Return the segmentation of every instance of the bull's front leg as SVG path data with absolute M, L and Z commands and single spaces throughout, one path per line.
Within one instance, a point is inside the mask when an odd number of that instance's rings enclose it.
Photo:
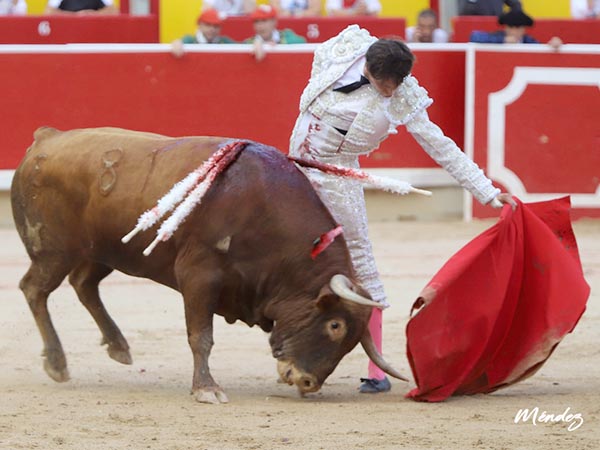
M 210 372 L 208 361 L 213 344 L 212 313 L 209 313 L 209 317 L 197 317 L 199 313 L 198 309 L 189 310 L 186 301 L 186 318 L 188 337 L 188 341 L 192 351 L 194 363 L 194 369 L 192 387 L 192 394 L 198 402 L 215 404 L 228 402 L 228 398 L 223 390 L 214 380 Z
M 184 299 L 188 341 L 193 355 L 194 369 L 191 393 L 198 402 L 215 404 L 228 402 L 228 398 L 223 390 L 214 380 L 210 372 L 208 361 L 213 344 L 213 317 L 218 299 L 221 278 L 218 273 L 206 270 L 206 259 L 202 270 L 191 271 L 189 265 L 185 271 L 189 275 L 179 280 Z

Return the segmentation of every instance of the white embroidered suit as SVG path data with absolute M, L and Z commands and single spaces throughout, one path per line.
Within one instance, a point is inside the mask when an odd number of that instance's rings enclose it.
M 404 125 L 429 155 L 482 203 L 488 203 L 500 193 L 483 173 L 428 117 L 426 109 L 432 102 L 427 93 L 412 75 L 407 76 L 390 99 L 383 97 L 369 84 L 347 94 L 333 90 L 355 77 L 358 81 L 364 67 L 366 50 L 378 39 L 356 25 L 351 25 L 338 35 L 322 44 L 316 49 L 310 80 L 301 97 L 300 112 L 290 140 L 290 155 L 297 157 L 354 168 L 359 168 L 358 156 L 374 151 L 388 135 L 396 133 L 398 125 Z M 362 185 L 352 180 L 342 180 L 313 169 L 303 169 L 336 220 L 342 225 L 358 280 L 377 302 L 385 302 L 385 294 L 379 278 L 368 237 L 366 211 Z

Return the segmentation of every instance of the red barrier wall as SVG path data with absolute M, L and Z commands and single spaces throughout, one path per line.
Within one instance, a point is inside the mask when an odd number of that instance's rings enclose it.
M 565 43 L 594 44 L 600 43 L 600 23 L 596 20 L 581 20 L 537 19 L 533 27 L 530 28 L 527 33 L 542 43 L 546 42 L 554 36 L 560 37 Z M 485 31 L 495 31 L 501 29 L 497 22 L 497 17 L 479 16 L 457 16 L 452 19 L 453 27 L 453 42 L 468 42 L 472 31 L 476 30 Z
M 31 142 L 33 130 L 44 124 L 62 129 L 84 127 L 115 126 L 175 135 L 218 135 L 252 139 L 268 143 L 286 151 L 291 131 L 298 113 L 299 97 L 309 77 L 313 51 L 307 50 L 297 53 L 286 53 L 285 46 L 279 47 L 259 64 L 250 53 L 250 46 L 226 46 L 227 53 L 208 52 L 216 46 L 208 46 L 207 52 L 189 52 L 181 59 L 175 58 L 158 46 L 155 53 L 130 52 L 96 53 L 92 50 L 77 54 L 58 47 L 55 53 L 30 53 L 0 54 L 0 96 L 3 100 L 3 107 L 0 111 L 0 133 L 3 137 L 0 160 L 0 169 L 14 169 Z M 416 51 L 417 61 L 414 72 L 436 101 L 430 109 L 430 116 L 461 146 L 463 138 L 464 82 L 464 51 Z M 364 161 L 365 167 L 437 167 L 402 128 L 398 134 L 385 141 L 380 150 Z
M 132 46 L 88 45 L 84 46 L 48 46 L 0 48 L 0 95 L 3 107 L 0 113 L 0 170 L 14 169 L 31 143 L 33 130 L 44 125 L 65 129 L 84 127 L 114 126 L 174 135 L 217 135 L 258 140 L 286 151 L 291 130 L 298 112 L 299 97 L 309 77 L 313 46 L 278 46 L 258 63 L 245 45 L 190 46 L 185 56 L 179 60 L 166 52 L 164 45 Z M 467 149 L 472 150 L 476 161 L 495 182 L 526 202 L 564 194 L 572 194 L 575 216 L 589 215 L 600 217 L 600 144 L 597 125 L 600 108 L 600 46 L 569 46 L 557 53 L 541 47 L 521 46 L 470 46 L 414 45 L 417 61 L 414 73 L 436 102 L 429 108 L 430 117 L 462 147 L 466 112 L 468 136 Z M 433 169 L 437 167 L 404 129 L 400 128 L 398 133 L 385 141 L 380 149 L 361 161 L 366 168 L 386 168 Z M 487 213 L 475 203 L 473 210 L 476 218 Z M 469 80 L 465 80 L 465 51 L 467 55 Z M 469 101 L 465 108 L 465 84 Z
M 596 53 L 560 54 L 549 52 L 538 53 L 484 50 L 481 45 L 474 55 L 474 113 L 475 124 L 473 142 L 474 159 L 499 186 L 526 202 L 540 201 L 548 198 L 571 194 L 574 217 L 588 216 L 600 217 L 600 137 L 598 124 L 600 116 L 600 49 Z M 473 212 L 476 218 L 490 215 L 489 209 L 474 203 Z
M 380 18 L 365 16 L 361 17 L 324 17 L 302 18 L 278 18 L 278 29 L 288 28 L 307 39 L 308 44 L 322 42 L 336 35 L 351 24 L 356 24 L 370 31 L 373 35 L 382 37 L 388 35 L 405 36 L 406 22 L 404 18 Z M 230 17 L 223 23 L 222 34 L 227 35 L 238 42 L 255 35 L 250 17 Z
M 53 44 L 76 43 L 155 43 L 159 42 L 158 15 L 140 16 L 118 15 L 90 15 L 86 16 L 74 15 L 50 15 L 48 16 L 0 16 L 0 44 Z

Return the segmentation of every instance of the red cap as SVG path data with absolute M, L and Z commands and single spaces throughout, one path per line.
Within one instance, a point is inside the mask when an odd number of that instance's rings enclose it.
M 252 12 L 250 16 L 254 21 L 259 20 L 264 20 L 277 18 L 277 14 L 275 9 L 271 5 L 265 4 L 261 4 Z
M 217 10 L 211 8 L 204 10 L 198 18 L 197 23 L 204 23 L 212 25 L 218 25 L 218 26 L 222 25 L 223 21 Z

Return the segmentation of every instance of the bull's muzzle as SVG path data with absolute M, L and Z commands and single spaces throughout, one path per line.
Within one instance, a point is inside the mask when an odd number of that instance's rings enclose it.
M 288 361 L 283 361 L 279 360 L 277 364 L 277 370 L 282 380 L 289 385 L 296 385 L 300 394 L 303 395 L 307 393 L 315 392 L 320 389 L 321 385 L 315 376 L 304 372 L 296 368 L 294 364 Z

